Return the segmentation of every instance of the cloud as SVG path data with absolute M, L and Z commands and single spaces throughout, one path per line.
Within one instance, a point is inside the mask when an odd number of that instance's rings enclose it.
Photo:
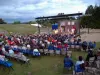
M 95 0 L 90 1 L 88 0 L 89 1 L 85 0 L 0 0 L 0 10 L 3 10 L 1 11 L 0 12 L 0 18 L 2 18 L 9 22 L 9 21 L 12 22 L 15 20 L 22 20 L 20 21 L 32 20 L 36 17 L 41 16 L 56 15 L 59 13 L 63 13 L 62 12 L 66 14 L 79 12 L 79 11 L 84 13 L 88 5 L 93 4 L 95 4 Z

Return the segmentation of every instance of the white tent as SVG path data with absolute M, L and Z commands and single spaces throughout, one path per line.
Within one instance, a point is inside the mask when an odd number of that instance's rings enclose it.
M 39 27 L 37 26 L 41 27 L 43 26 L 39 24 L 30 24 L 33 26 Z

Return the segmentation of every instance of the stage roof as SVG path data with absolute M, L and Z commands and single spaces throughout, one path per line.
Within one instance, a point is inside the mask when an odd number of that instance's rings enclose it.
M 83 14 L 81 13 L 75 13 L 71 14 L 66 14 L 62 15 L 50 16 L 40 17 L 34 18 L 37 19 L 52 19 L 55 18 L 53 19 L 57 18 L 55 19 L 59 18 L 57 19 L 64 18 L 68 18 L 70 16 L 79 16 Z

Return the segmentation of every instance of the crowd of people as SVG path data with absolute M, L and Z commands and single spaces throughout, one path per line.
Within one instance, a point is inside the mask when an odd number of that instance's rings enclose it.
M 42 34 L 36 35 L 32 34 L 28 35 L 22 35 L 12 34 L 8 36 L 3 34 L 0 34 L 0 60 L 5 61 L 9 61 L 6 58 L 6 56 L 12 57 L 17 59 L 25 61 L 29 61 L 29 59 L 23 54 L 29 54 L 33 56 L 41 56 L 43 54 L 44 56 L 44 53 L 45 55 L 44 50 L 48 50 L 49 55 L 50 53 L 53 54 L 51 53 L 56 54 L 62 54 L 62 50 L 64 51 L 64 55 L 66 55 L 70 48 L 77 48 L 78 45 L 78 49 L 82 49 L 81 48 L 86 51 L 88 49 L 94 49 L 96 47 L 96 43 L 94 42 L 90 42 L 82 41 L 80 36 L 72 35 L 73 34 L 68 35 L 62 34 Z M 70 60 L 71 64 L 71 66 L 73 66 L 73 62 L 71 58 L 68 57 L 70 56 L 66 56 L 64 60 L 64 63 L 68 62 L 65 60 Z M 91 55 L 92 53 L 92 51 L 90 50 L 88 50 L 88 54 L 86 60 L 87 61 L 89 61 L 89 58 L 95 55 Z M 79 57 L 79 61 L 76 62 L 77 66 L 79 64 L 85 63 L 84 62 L 81 56 Z M 66 66 L 67 65 L 63 66 L 66 67 Z
M 97 49 L 95 53 L 94 50 L 89 48 L 88 49 L 86 58 L 84 58 L 81 56 L 79 56 L 77 61 L 75 63 L 73 59 L 72 61 L 72 57 L 71 57 L 67 54 L 64 59 L 64 68 L 69 70 L 70 69 L 74 66 L 73 75 L 76 75 L 76 73 L 82 73 L 80 74 L 79 75 L 83 74 L 82 75 L 83 75 L 84 71 L 85 72 L 87 68 L 87 72 L 90 68 L 91 71 L 93 71 L 93 75 L 97 75 L 96 72 L 97 72 L 96 69 L 100 69 L 100 47 L 98 50 Z M 94 69 L 95 70 L 93 70 L 93 69 Z
M 83 49 L 84 50 L 88 49 L 87 48 L 87 46 L 91 48 L 94 48 L 96 45 L 95 41 L 94 43 L 92 42 L 87 43 L 86 41 L 82 42 L 81 39 L 81 37 L 78 37 L 74 35 L 70 34 L 71 35 L 55 34 L 50 34 L 34 35 L 33 34 L 27 35 L 20 35 L 14 34 L 13 36 L 13 34 L 8 36 L 1 34 L 0 35 L 0 54 L 3 55 L 7 52 L 11 55 L 14 54 L 18 54 L 21 48 L 25 53 L 25 51 L 29 51 L 33 52 L 33 56 L 34 54 L 34 52 L 40 52 L 39 55 L 42 54 L 39 50 L 40 49 L 44 49 L 42 50 L 47 49 L 50 51 L 53 50 L 53 52 L 58 51 L 61 53 L 61 50 L 64 50 L 65 52 L 66 53 L 68 49 L 72 46 L 78 45 L 80 49 L 81 46 Z

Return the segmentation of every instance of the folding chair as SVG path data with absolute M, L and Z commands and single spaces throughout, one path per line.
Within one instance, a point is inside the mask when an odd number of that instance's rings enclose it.
M 95 57 L 91 57 L 89 60 L 89 66 L 92 67 L 93 67 L 94 63 Z
M 50 55 L 54 55 L 54 50 L 49 50 Z
M 42 55 L 44 53 L 43 49 L 39 49 L 39 51 Z
M 64 68 L 68 70 L 72 69 L 73 63 L 69 61 L 65 62 L 64 63 Z
M 59 55 L 61 54 L 61 49 L 59 48 L 58 47 L 55 51 L 56 54 Z
M 67 51 L 67 55 L 69 55 L 69 57 L 72 57 L 72 51 Z
M 84 75 L 85 73 L 85 68 L 82 68 L 81 66 L 82 64 L 78 65 L 75 65 L 74 68 L 73 75 Z
M 75 47 L 76 49 L 80 49 L 80 45 L 76 45 Z
M 97 56 L 97 59 L 96 64 L 98 69 L 100 69 L 100 56 Z
M 40 52 L 33 52 L 33 56 L 37 57 L 40 56 Z
M 46 55 L 50 54 L 49 53 L 48 49 L 44 49 L 44 54 Z
M 71 47 L 73 50 L 75 47 L 75 45 L 72 44 Z
M 12 63 L 7 61 L 7 63 L 5 60 L 4 65 L 5 67 L 10 68 L 13 70 L 15 69 L 12 68 L 13 64 Z
M 11 62 L 5 61 L 0 60 L 0 64 L 7 68 L 11 68 L 13 71 L 14 69 L 12 67 L 13 65 Z
M 66 49 L 62 49 L 61 52 L 62 55 L 66 55 L 67 53 Z

